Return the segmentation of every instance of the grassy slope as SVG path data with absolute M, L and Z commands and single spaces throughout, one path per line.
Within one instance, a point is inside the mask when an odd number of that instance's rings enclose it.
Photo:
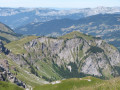
M 86 77 L 81 79 L 79 78 L 75 78 L 64 80 L 60 83 L 58 84 L 53 84 L 55 85 L 49 84 L 35 87 L 34 90 L 120 90 L 120 84 L 119 86 L 120 82 L 120 78 L 116 78 L 111 80 L 103 80 L 92 77 Z M 87 81 L 90 79 L 92 81 Z
M 25 90 L 22 88 L 17 86 L 17 85 L 7 82 L 0 81 L 0 90 Z
M 23 47 L 24 44 L 32 40 L 37 38 L 37 36 L 30 36 L 26 37 L 22 39 L 15 41 L 12 42 L 7 44 L 7 45 L 4 46 L 13 52 L 11 53 L 17 54 L 21 54 L 26 53 L 25 49 Z
M 10 42 L 11 41 L 17 40 L 21 38 L 21 35 L 14 33 L 12 29 L 4 24 L 0 23 L 0 38 L 5 44 Z
M 20 80 L 31 86 L 39 85 L 43 84 L 43 83 L 45 80 L 38 78 L 34 75 L 30 73 L 26 70 L 27 69 L 23 67 L 23 68 L 18 65 L 12 60 L 4 54 L 2 52 L 0 55 L 0 60 L 4 60 L 4 59 L 8 60 L 9 64 L 10 71 L 14 74 L 18 73 L 17 74 L 16 77 Z M 16 71 L 15 71 L 11 68 L 14 67 L 18 70 Z M 1 90 L 1 89 L 0 88 L 0 90 Z

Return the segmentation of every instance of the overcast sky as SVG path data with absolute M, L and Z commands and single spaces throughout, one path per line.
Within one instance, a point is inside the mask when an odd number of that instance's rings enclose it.
M 81 8 L 96 7 L 101 6 L 112 7 L 116 7 L 114 6 L 120 7 L 120 0 L 0 0 L 0 7 L 45 7 L 49 8 L 47 7 L 56 8 Z

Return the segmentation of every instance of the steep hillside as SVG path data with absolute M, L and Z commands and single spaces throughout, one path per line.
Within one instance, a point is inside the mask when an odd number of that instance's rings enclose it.
M 4 46 L 2 42 L 0 42 L 0 81 L 4 81 L 7 83 L 3 86 L 0 86 L 0 88 L 4 88 L 4 86 L 8 84 L 9 85 L 9 81 L 10 82 L 27 89 L 27 88 L 31 89 L 32 87 L 30 86 L 40 85 L 45 83 L 49 83 L 43 79 L 40 78 L 28 71 L 27 72 L 28 67 L 25 68 L 21 66 L 24 65 L 29 66 L 29 64 L 24 61 L 23 62 L 22 55 L 14 54 L 10 53 L 12 52 L 10 51 L 6 48 Z M 8 88 L 7 86 L 5 90 L 9 88 L 13 88 L 14 86 L 14 85 L 10 87 L 8 86 Z M 15 49 L 20 49 L 17 47 L 15 47 Z M 25 42 L 27 42 L 26 40 Z
M 118 13 L 119 15 L 120 11 L 120 8 L 118 7 L 98 7 L 94 8 L 83 8 L 79 9 L 63 10 L 58 10 L 46 8 L 0 8 L 0 22 L 2 22 L 6 24 L 12 28 L 15 28 L 29 23 L 34 22 L 44 22 L 56 19 L 61 19 L 66 18 L 73 19 L 77 19 L 89 16 L 100 14 L 113 14 Z
M 54 36 L 58 36 L 63 35 L 67 33 L 71 32 L 75 30 L 91 35 L 103 38 L 103 39 L 112 44 L 117 46 L 118 47 L 120 40 L 119 41 L 120 36 L 119 32 L 120 28 L 120 15 L 118 14 L 107 14 L 103 15 L 101 14 L 99 15 L 92 16 L 85 18 L 84 18 L 77 20 L 64 19 L 60 20 L 53 20 L 48 22 L 40 23 L 32 23 L 21 27 L 16 29 L 15 31 L 19 33 L 26 34 L 30 34 L 41 35 Z M 117 43 L 118 43 L 118 45 L 114 44 Z
M 54 34 L 55 33 L 56 37 L 58 33 L 58 35 L 62 35 L 62 33 L 65 33 L 61 31 L 61 28 L 66 28 L 73 25 L 73 23 L 77 23 L 76 22 L 75 20 L 65 19 L 61 19 L 59 20 L 54 20 L 46 22 L 41 22 L 43 23 L 39 22 L 41 23 L 37 22 L 39 23 L 31 23 L 27 25 L 20 27 L 14 30 L 15 32 L 28 35 L 35 35 L 39 36 L 41 35 L 44 36 L 42 35 Z
M 7 59 L 6 61 L 7 58 L 5 57 L 11 52 L 9 50 L 5 48 L 2 42 L 0 40 L 0 88 L 1 90 L 5 90 L 9 89 L 14 90 L 18 88 L 20 90 L 24 90 L 22 89 L 26 87 L 25 83 L 24 83 L 18 79 L 16 78 L 14 74 L 10 72 L 10 68 L 11 68 L 10 64 Z M 23 88 L 16 87 L 18 86 L 16 85 L 23 87 Z M 12 84 L 10 83 L 14 83 L 17 85 Z M 14 64 L 13 68 L 15 66 Z M 2 82 L 5 81 L 7 82 Z
M 35 85 L 34 80 L 29 81 L 26 77 L 27 76 L 28 78 L 27 74 L 34 75 L 35 78 L 40 78 L 38 79 L 49 81 L 60 80 L 64 78 L 81 77 L 90 75 L 106 79 L 112 78 L 118 76 L 119 76 L 120 60 L 120 54 L 118 50 L 114 46 L 110 45 L 98 38 L 86 35 L 76 31 L 55 39 L 56 38 L 39 37 L 35 38 L 33 37 L 25 39 L 20 40 L 16 42 L 18 43 L 12 42 L 4 46 L 9 49 L 11 52 L 7 57 L 14 62 L 17 66 L 15 67 L 19 69 L 18 71 L 13 71 L 19 73 L 15 76 L 17 77 L 21 80 L 22 80 L 28 84 Z M 38 82 L 44 83 L 42 80 L 42 82 L 37 80 L 36 83 L 40 83 Z M 19 47 L 19 42 L 24 42 L 20 45 Z M 23 75 L 21 79 L 21 76 L 20 71 Z
M 108 44 L 104 41 L 99 38 L 94 37 L 89 35 L 83 34 L 77 31 L 75 31 L 60 37 L 55 38 L 47 37 L 43 37 L 29 36 L 19 40 L 15 41 L 9 43 L 4 46 L 1 41 L 0 48 L 0 73 L 2 73 L 2 75 L 0 78 L 3 81 L 9 81 L 25 88 L 33 89 L 34 87 L 43 88 L 45 86 L 37 87 L 44 84 L 48 84 L 54 81 L 59 80 L 70 78 L 79 78 L 87 76 L 93 76 L 98 77 L 104 79 L 108 79 L 119 76 L 120 74 L 120 69 L 119 71 L 120 65 L 120 54 L 118 50 L 113 46 Z M 49 86 L 53 88 L 55 87 L 53 86 Z M 4 73 L 2 72 L 6 72 L 6 74 Z
M 21 36 L 21 35 L 14 33 L 14 31 L 4 24 L 2 23 L 0 23 L 0 40 L 1 40 L 6 43 L 9 43 L 10 41 L 14 41 L 19 39 Z

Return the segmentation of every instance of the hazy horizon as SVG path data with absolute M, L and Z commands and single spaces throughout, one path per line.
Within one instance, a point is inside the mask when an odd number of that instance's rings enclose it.
M 6 7 L 17 8 L 21 7 L 28 8 L 52 8 L 65 9 L 80 8 L 93 8 L 102 6 L 105 7 L 119 7 L 120 5 L 120 1 L 116 0 L 98 0 L 100 1 L 96 0 L 83 0 L 85 1 L 81 0 L 73 0 L 75 1 L 71 0 L 65 0 L 67 1 L 62 0 L 60 1 L 52 0 L 48 1 L 46 0 L 42 1 L 44 0 L 10 0 L 12 1 L 8 0 L 0 0 L 1 4 L 0 2 L 0 7 Z
M 106 6 L 101 6 L 93 7 L 89 7 L 77 8 L 64 8 L 52 7 L 1 7 L 0 5 L 0 8 L 13 8 L 13 9 L 17 8 L 15 9 L 19 8 L 32 9 L 38 9 L 36 8 L 41 9 L 49 9 L 62 10 L 71 10 L 74 9 L 72 10 L 76 9 L 80 9 L 91 8 L 95 8 L 104 7 Z M 120 8 L 120 6 L 114 6 L 112 7 L 111 5 L 110 9 L 111 7 L 114 8 Z

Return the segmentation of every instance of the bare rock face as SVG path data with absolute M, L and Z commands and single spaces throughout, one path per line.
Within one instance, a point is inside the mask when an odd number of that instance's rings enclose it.
M 4 46 L 1 40 L 0 41 L 0 54 L 2 52 L 6 54 L 6 55 L 9 54 L 10 51 L 4 47 Z
M 25 83 L 24 83 L 16 78 L 10 71 L 8 60 L 6 60 L 0 59 L 0 81 L 9 81 L 18 85 L 19 86 L 23 87 L 24 89 L 26 87 Z M 7 55 L 11 52 L 9 50 L 5 48 L 2 42 L 0 40 L 0 53 L 5 53 L 3 54 Z
M 9 81 L 18 85 L 19 86 L 20 86 L 24 88 L 26 87 L 25 83 L 24 83 L 16 78 L 9 70 L 9 65 L 7 60 L 0 60 L 0 81 Z
M 36 81 L 40 79 L 43 80 L 43 79 L 50 82 L 60 79 L 67 78 L 79 77 L 88 76 L 94 76 L 107 79 L 113 77 L 119 76 L 120 74 L 120 53 L 117 48 L 105 42 L 99 38 L 94 37 L 83 34 L 79 32 L 73 32 L 71 33 L 61 37 L 55 38 L 44 37 L 40 37 L 24 44 L 22 48 L 27 52 L 23 54 L 18 54 L 16 55 L 11 52 L 6 55 L 9 59 L 13 61 L 18 67 L 26 73 L 25 77 L 25 79 L 27 75 L 33 75 L 36 79 Z M 9 70 L 9 65 L 7 61 L 8 60 L 0 60 L 1 66 L 1 72 L 0 77 L 1 80 L 5 80 L 7 78 L 3 78 L 3 76 L 7 77 L 8 80 L 20 86 L 24 86 L 25 84 L 15 77 Z M 1 49 L 1 52 L 5 51 Z M 45 81 L 40 81 L 42 82 L 44 82 Z M 19 73 L 21 72 L 16 72 Z
M 94 38 L 90 39 L 92 40 L 87 40 L 86 38 L 74 37 L 70 39 L 56 39 L 44 37 L 43 37 L 36 39 L 24 45 L 24 46 L 27 51 L 27 52 L 31 53 L 31 52 L 35 54 L 35 56 L 41 60 L 47 57 L 52 58 L 52 59 L 56 65 L 57 64 L 60 68 L 62 66 L 67 69 L 68 69 L 69 72 L 74 72 L 74 69 L 72 68 L 76 67 L 78 75 L 80 73 L 82 73 L 88 75 L 92 75 L 100 77 L 118 76 L 119 75 L 119 71 L 115 68 L 118 67 L 120 67 L 120 54 L 118 50 L 114 47 L 113 46 L 108 44 L 100 39 Z M 35 58 L 32 57 L 33 63 Z M 68 67 L 69 65 L 69 69 Z

